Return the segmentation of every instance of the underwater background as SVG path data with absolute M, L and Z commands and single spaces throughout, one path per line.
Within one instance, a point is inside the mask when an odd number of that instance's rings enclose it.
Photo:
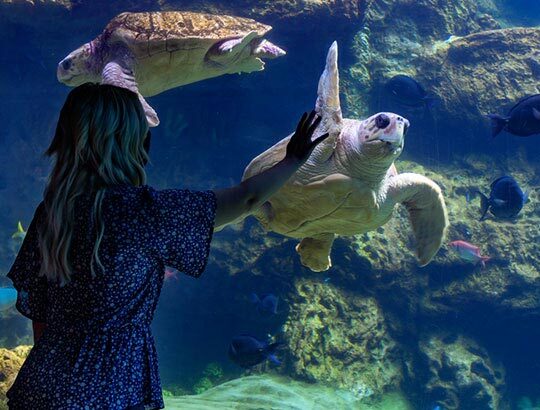
M 42 195 L 51 163 L 42 156 L 52 137 L 60 109 L 70 88 L 56 81 L 56 65 L 71 51 L 99 35 L 110 19 L 124 11 L 182 10 L 248 17 L 274 27 L 265 37 L 287 51 L 287 55 L 267 62 L 264 71 L 214 78 L 183 86 L 147 99 L 159 114 L 162 123 L 153 132 L 148 184 L 158 188 L 212 189 L 236 184 L 250 160 L 293 131 L 300 114 L 314 107 L 318 83 L 331 42 L 338 41 L 343 117 L 361 119 L 381 111 L 397 112 L 411 121 L 403 154 L 395 161 L 399 172 L 416 172 L 435 180 L 443 190 L 450 221 L 446 242 L 430 265 L 419 268 L 414 257 L 414 241 L 406 213 L 398 207 L 391 221 L 375 231 L 353 237 L 338 237 L 332 251 L 333 267 L 317 274 L 302 266 L 294 249 L 297 241 L 266 231 L 252 218 L 215 234 L 208 267 L 199 280 L 176 274 L 165 282 L 153 324 L 167 408 L 190 409 L 475 409 L 540 409 L 540 160 L 540 136 L 519 137 L 505 132 L 493 139 L 487 113 L 505 115 L 521 98 L 540 93 L 540 2 L 536 0 L 145 0 L 0 0 L 0 287 L 12 285 L 5 276 L 21 243 L 11 237 L 20 219 L 26 228 Z M 31 344 L 31 323 L 12 308 L 0 312 L 0 404 Z M 489 195 L 491 182 L 503 175 L 512 175 L 529 197 L 518 217 L 503 221 L 492 216 L 480 222 L 480 200 L 475 191 Z M 247 333 L 260 339 L 284 342 L 277 355 L 283 364 L 264 363 L 246 371 L 230 361 L 226 353 L 232 337 Z M 398 73 L 415 80 L 435 102 L 432 106 L 402 103 L 388 94 L 386 83 Z M 456 240 L 472 242 L 491 258 L 484 267 L 461 259 L 447 244 Z M 251 294 L 274 294 L 279 301 L 276 313 L 264 316 L 251 301 Z

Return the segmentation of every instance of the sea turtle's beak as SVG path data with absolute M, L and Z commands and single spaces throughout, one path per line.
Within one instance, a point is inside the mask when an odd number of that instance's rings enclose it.
M 402 117 L 398 116 L 393 119 L 391 123 L 377 136 L 380 141 L 386 142 L 397 148 L 402 147 L 404 142 L 404 138 L 409 128 L 410 124 L 408 120 Z

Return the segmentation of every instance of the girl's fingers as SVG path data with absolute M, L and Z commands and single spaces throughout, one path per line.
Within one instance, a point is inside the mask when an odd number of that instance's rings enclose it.
M 307 112 L 304 112 L 299 122 L 298 122 L 295 134 L 299 134 L 302 129 L 307 117 Z
M 316 129 L 319 125 L 322 120 L 322 118 L 321 116 L 317 116 L 313 122 L 308 130 L 308 136 L 311 137 Z
M 312 123 L 314 118 L 315 118 L 316 114 L 315 110 L 312 110 L 309 115 L 304 125 L 309 131 L 309 128 Z
M 326 133 L 320 136 L 312 142 L 312 147 L 315 147 L 316 146 L 327 138 L 329 137 L 329 133 Z

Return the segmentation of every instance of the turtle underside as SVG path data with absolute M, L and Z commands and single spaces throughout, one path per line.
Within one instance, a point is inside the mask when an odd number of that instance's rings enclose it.
M 233 39 L 239 39 L 249 35 L 260 38 L 272 28 L 250 19 L 230 16 L 220 16 L 199 13 L 170 11 L 170 12 L 122 13 L 109 22 L 98 41 L 115 54 L 115 45 L 127 46 L 135 59 L 134 70 L 140 93 L 145 97 L 155 95 L 169 89 L 226 73 L 246 71 L 243 67 L 235 66 L 234 60 L 222 64 L 208 58 L 208 54 L 222 42 Z M 264 65 L 259 59 L 257 67 L 253 67 L 252 71 L 261 70 Z M 156 76 L 157 71 L 160 75 Z

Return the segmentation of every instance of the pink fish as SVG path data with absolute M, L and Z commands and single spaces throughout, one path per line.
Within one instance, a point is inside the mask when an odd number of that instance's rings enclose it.
M 165 268 L 164 277 L 164 281 L 174 280 L 178 281 L 179 280 L 178 275 L 178 271 L 177 271 L 174 269 L 167 267 Z
M 462 240 L 458 240 L 456 241 L 450 242 L 449 246 L 453 248 L 458 254 L 462 260 L 469 261 L 475 263 L 475 264 L 479 262 L 485 267 L 485 263 L 492 258 L 486 256 L 482 256 L 480 252 L 480 248 L 474 245 Z

